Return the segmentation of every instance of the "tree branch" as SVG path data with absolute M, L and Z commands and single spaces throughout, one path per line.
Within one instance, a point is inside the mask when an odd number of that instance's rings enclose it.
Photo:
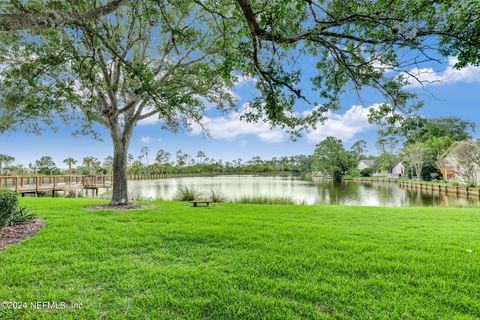
M 55 28 L 59 28 L 71 25 L 72 26 L 81 26 L 91 21 L 115 11 L 127 1 L 125 0 L 112 0 L 106 4 L 97 8 L 92 9 L 82 14 L 77 14 L 62 10 L 50 10 L 41 14 L 34 14 L 26 12 L 22 13 L 0 14 L 0 31 L 12 31 L 30 29 L 35 29 L 39 30 Z

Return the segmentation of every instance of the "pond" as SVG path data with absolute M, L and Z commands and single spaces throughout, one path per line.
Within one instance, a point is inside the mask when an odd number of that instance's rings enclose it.
M 401 188 L 398 183 L 368 182 L 321 180 L 315 181 L 306 181 L 294 176 L 274 176 L 232 175 L 230 176 L 200 177 L 188 177 L 153 180 L 145 180 L 129 181 L 129 192 L 135 197 L 145 199 L 159 199 L 170 200 L 175 198 L 180 187 L 186 186 L 207 195 L 212 190 L 218 191 L 228 198 L 233 199 L 245 196 L 288 197 L 300 204 L 327 204 L 373 206 L 392 206 L 397 207 L 420 206 L 480 206 L 479 198 L 469 198 L 417 190 Z

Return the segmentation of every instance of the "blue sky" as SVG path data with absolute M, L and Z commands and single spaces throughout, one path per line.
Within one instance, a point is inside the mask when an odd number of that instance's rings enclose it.
M 235 112 L 223 115 L 211 110 L 207 112 L 206 123 L 212 137 L 207 139 L 195 127 L 192 132 L 172 133 L 161 129 L 159 124 L 154 121 L 143 123 L 137 127 L 131 142 L 130 153 L 136 156 L 143 145 L 149 145 L 152 160 L 157 150 L 163 149 L 173 153 L 180 149 L 194 156 L 201 149 L 211 158 L 229 160 L 241 158 L 247 160 L 254 156 L 265 158 L 312 153 L 316 143 L 330 135 L 340 137 L 347 146 L 359 139 L 368 141 L 370 153 L 376 153 L 375 145 L 377 128 L 369 124 L 366 117 L 368 108 L 376 103 L 384 102 L 380 96 L 368 92 L 360 97 L 352 93 L 346 93 L 342 98 L 342 108 L 332 113 L 329 120 L 323 125 L 294 142 L 290 141 L 289 136 L 276 127 L 272 131 L 267 124 L 248 124 L 239 120 L 239 114 Z M 452 60 L 447 60 L 443 63 L 435 65 L 433 69 L 416 70 L 423 79 L 433 82 L 422 89 L 412 85 L 410 89 L 417 92 L 426 105 L 419 113 L 429 117 L 455 116 L 474 121 L 480 126 L 480 67 L 470 67 L 460 70 L 451 69 Z M 108 135 L 104 129 L 98 127 L 105 141 L 95 141 L 88 137 L 72 136 L 70 127 L 61 126 L 57 132 L 48 131 L 39 136 L 26 133 L 20 130 L 0 136 L 0 153 L 6 153 L 14 156 L 17 163 L 27 164 L 45 155 L 52 156 L 59 167 L 64 167 L 62 160 L 68 156 L 80 160 L 87 155 L 96 157 L 101 160 L 112 153 L 111 143 Z M 254 90 L 251 80 L 243 82 L 236 88 L 240 106 L 248 102 Z M 308 81 L 302 81 L 302 90 L 308 95 L 314 94 L 309 88 Z M 308 71 L 313 68 L 305 61 L 305 78 L 308 78 Z

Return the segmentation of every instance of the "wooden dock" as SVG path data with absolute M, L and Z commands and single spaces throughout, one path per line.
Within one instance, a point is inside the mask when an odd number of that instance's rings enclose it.
M 112 188 L 112 177 L 105 175 L 88 175 L 84 176 L 80 175 L 61 175 L 57 176 L 0 176 L 0 189 L 5 188 L 20 194 L 23 196 L 26 194 L 36 194 L 51 192 L 53 197 L 57 191 L 63 191 L 76 190 L 80 189 L 85 191 L 92 190 L 93 193 L 98 195 L 98 188 Z

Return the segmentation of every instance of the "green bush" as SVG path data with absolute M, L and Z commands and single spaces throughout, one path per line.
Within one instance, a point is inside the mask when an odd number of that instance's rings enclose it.
M 182 187 L 179 188 L 176 199 L 179 201 L 192 201 L 197 199 L 200 195 L 197 191 L 192 188 L 182 186 Z
M 211 191 L 210 189 L 210 198 L 212 202 L 217 203 L 225 202 L 226 200 L 226 198 L 222 192 L 218 191 L 216 191 L 212 189 Z
M 360 175 L 363 177 L 371 177 L 376 171 L 376 169 L 374 168 L 365 168 L 360 171 Z
M 9 224 L 18 208 L 18 201 L 16 193 L 6 189 L 0 189 L 0 229 Z
M 361 174 L 360 170 L 354 167 L 355 168 L 350 168 L 348 171 L 348 175 L 354 178 L 356 177 L 360 177 L 361 175 Z
M 27 221 L 33 218 L 33 214 L 25 207 L 18 207 L 18 198 L 16 193 L 6 189 L 0 189 L 0 229 L 8 225 L 13 225 Z
M 14 225 L 20 223 L 30 220 L 35 216 L 33 214 L 28 208 L 24 207 L 18 207 L 16 211 L 14 213 L 8 224 L 10 225 Z

